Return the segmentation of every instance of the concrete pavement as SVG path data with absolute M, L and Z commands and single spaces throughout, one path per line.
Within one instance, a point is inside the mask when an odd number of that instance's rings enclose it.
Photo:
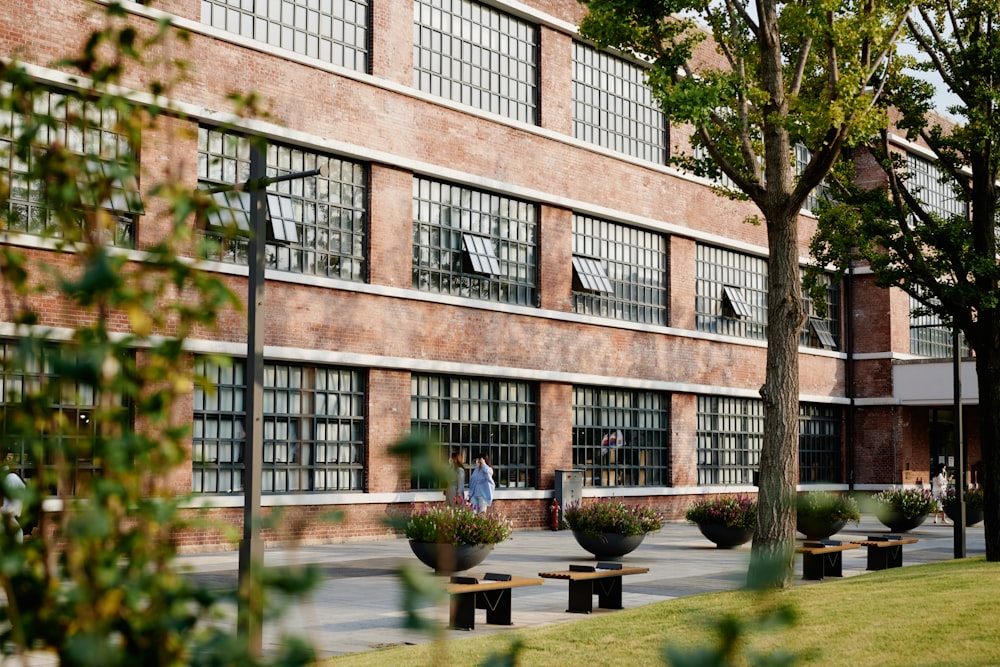
M 397 573 L 405 564 L 431 572 L 412 555 L 406 539 L 385 540 L 266 550 L 265 566 L 313 563 L 322 568 L 323 582 L 309 597 L 295 605 L 278 621 L 264 623 L 264 650 L 274 649 L 284 631 L 306 636 L 322 657 L 377 649 L 389 645 L 429 642 L 431 636 L 403 628 L 402 586 Z M 718 549 L 700 534 L 696 526 L 685 523 L 667 523 L 661 531 L 647 536 L 640 548 L 623 558 L 625 564 L 650 568 L 648 573 L 623 577 L 623 606 L 628 608 L 695 594 L 740 588 L 744 582 L 750 554 L 749 544 L 732 550 Z M 483 563 L 464 574 L 481 577 L 486 571 L 533 577 L 544 570 L 565 569 L 571 563 L 594 564 L 593 557 L 577 545 L 570 531 L 516 531 L 511 539 L 497 546 Z M 473 631 L 447 630 L 448 637 L 468 637 L 578 620 L 581 615 L 567 613 L 568 587 L 566 581 L 546 580 L 543 585 L 515 588 L 512 592 L 512 626 L 485 625 L 485 611 L 477 611 L 476 626 Z M 904 546 L 903 566 L 952 559 L 954 552 L 954 527 L 928 522 L 907 534 L 920 542 Z M 208 586 L 236 586 L 238 562 L 237 552 L 182 555 L 180 562 L 196 580 Z M 864 516 L 858 526 L 851 524 L 832 538 L 847 541 L 886 532 L 885 527 L 871 516 Z M 866 572 L 866 548 L 843 552 L 843 576 L 857 576 Z M 985 554 L 982 524 L 966 529 L 967 557 Z M 447 625 L 448 609 L 447 603 L 423 609 L 423 614 Z M 801 580 L 802 564 L 800 555 L 796 560 L 796 582 L 805 585 L 818 584 Z M 595 607 L 594 615 L 616 613 Z

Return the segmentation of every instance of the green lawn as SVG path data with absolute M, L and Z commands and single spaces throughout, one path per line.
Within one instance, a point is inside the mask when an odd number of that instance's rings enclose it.
M 711 642 L 712 620 L 731 613 L 746 618 L 763 609 L 787 602 L 799 615 L 794 627 L 752 635 L 748 646 L 755 651 L 785 650 L 806 656 L 799 664 L 829 666 L 975 666 L 1000 665 L 1000 643 L 997 639 L 1000 611 L 996 594 L 1000 591 L 1000 564 L 987 563 L 983 557 L 867 573 L 840 580 L 835 579 L 760 596 L 741 591 L 694 596 L 618 611 L 567 623 L 423 645 L 390 648 L 338 657 L 320 663 L 325 667 L 408 665 L 478 665 L 492 653 L 505 650 L 516 638 L 524 643 L 519 666 L 581 667 L 666 665 L 662 650 L 666 642 L 694 646 Z

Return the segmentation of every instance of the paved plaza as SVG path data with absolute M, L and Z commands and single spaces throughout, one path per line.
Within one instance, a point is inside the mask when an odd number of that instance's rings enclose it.
M 307 636 L 322 657 L 371 650 L 389 645 L 428 642 L 430 636 L 405 629 L 401 610 L 402 588 L 397 572 L 405 565 L 423 567 L 411 553 L 405 538 L 285 549 L 267 549 L 264 559 L 267 566 L 310 563 L 320 566 L 324 575 L 322 585 L 277 622 L 264 624 L 265 651 L 274 648 L 284 630 Z M 718 549 L 701 535 L 696 526 L 685 523 L 667 523 L 661 531 L 648 536 L 640 547 L 622 560 L 629 566 L 649 567 L 649 573 L 623 577 L 623 606 L 629 608 L 679 597 L 739 588 L 744 584 L 751 546 L 728 550 Z M 511 539 L 497 547 L 483 563 L 465 574 L 482 577 L 487 571 L 535 578 L 542 571 L 566 568 L 570 564 L 594 564 L 594 557 L 579 547 L 569 531 L 516 531 Z M 513 589 L 512 626 L 486 625 L 484 611 L 478 611 L 474 631 L 447 630 L 447 637 L 467 637 L 579 620 L 581 615 L 567 613 L 568 587 L 565 581 L 547 580 L 541 585 Z M 908 534 L 920 542 L 904 546 L 903 566 L 953 559 L 954 528 L 929 521 Z M 179 561 L 203 585 L 235 587 L 238 567 L 237 552 L 184 555 Z M 868 515 L 857 525 L 850 524 L 832 539 L 848 541 L 886 532 L 884 526 Z M 866 548 L 843 552 L 843 576 L 856 576 L 866 573 Z M 966 529 L 967 557 L 985 554 L 982 524 Z M 447 603 L 424 610 L 425 615 L 448 624 Z M 801 556 L 796 556 L 796 583 L 822 586 L 820 582 L 803 582 Z M 595 607 L 593 615 L 617 613 Z

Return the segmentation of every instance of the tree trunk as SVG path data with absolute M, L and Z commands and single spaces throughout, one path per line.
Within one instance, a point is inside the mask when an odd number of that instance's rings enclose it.
M 980 424 L 981 466 L 979 482 L 984 491 L 984 525 L 986 556 L 987 561 L 1000 562 L 1000 448 L 996 447 L 1000 439 L 1000 377 L 1000 339 L 996 336 L 989 336 L 985 344 L 976 349 L 976 366 L 978 379 Z M 995 327 L 995 324 L 985 325 L 981 323 L 976 326 L 986 326 Z
M 758 517 L 748 573 L 748 585 L 752 588 L 783 588 L 791 586 L 794 568 L 795 492 L 798 475 L 799 410 L 798 405 L 799 370 L 798 343 L 804 319 L 798 258 L 797 209 L 790 211 L 785 210 L 767 216 L 769 243 L 768 280 L 768 338 L 766 380 L 761 390 L 764 406 L 764 430 L 759 479 Z

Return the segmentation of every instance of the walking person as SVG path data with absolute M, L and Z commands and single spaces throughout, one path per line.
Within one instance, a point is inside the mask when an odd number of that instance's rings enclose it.
M 5 466 L 0 471 L 0 483 L 2 483 L 2 506 L 0 506 L 0 517 L 2 517 L 3 528 L 19 543 L 23 542 L 24 533 L 19 522 L 23 507 L 22 495 L 26 486 L 22 478 L 16 472 Z
M 493 477 L 493 470 L 489 463 L 489 455 L 483 451 L 476 458 L 475 466 L 470 476 L 469 483 L 470 502 L 476 511 L 485 512 L 492 503 L 495 484 Z
M 937 467 L 937 471 L 931 482 L 931 487 L 932 495 L 937 503 L 937 509 L 935 516 L 934 523 L 938 523 L 939 518 L 944 525 L 952 523 L 947 518 L 944 507 L 948 485 L 947 469 L 946 465 L 942 463 Z
M 466 473 L 463 459 L 461 451 L 459 447 L 452 447 L 449 460 L 450 472 L 449 485 L 445 491 L 447 504 L 451 506 L 456 506 L 464 504 L 466 500 L 465 490 L 466 482 Z

